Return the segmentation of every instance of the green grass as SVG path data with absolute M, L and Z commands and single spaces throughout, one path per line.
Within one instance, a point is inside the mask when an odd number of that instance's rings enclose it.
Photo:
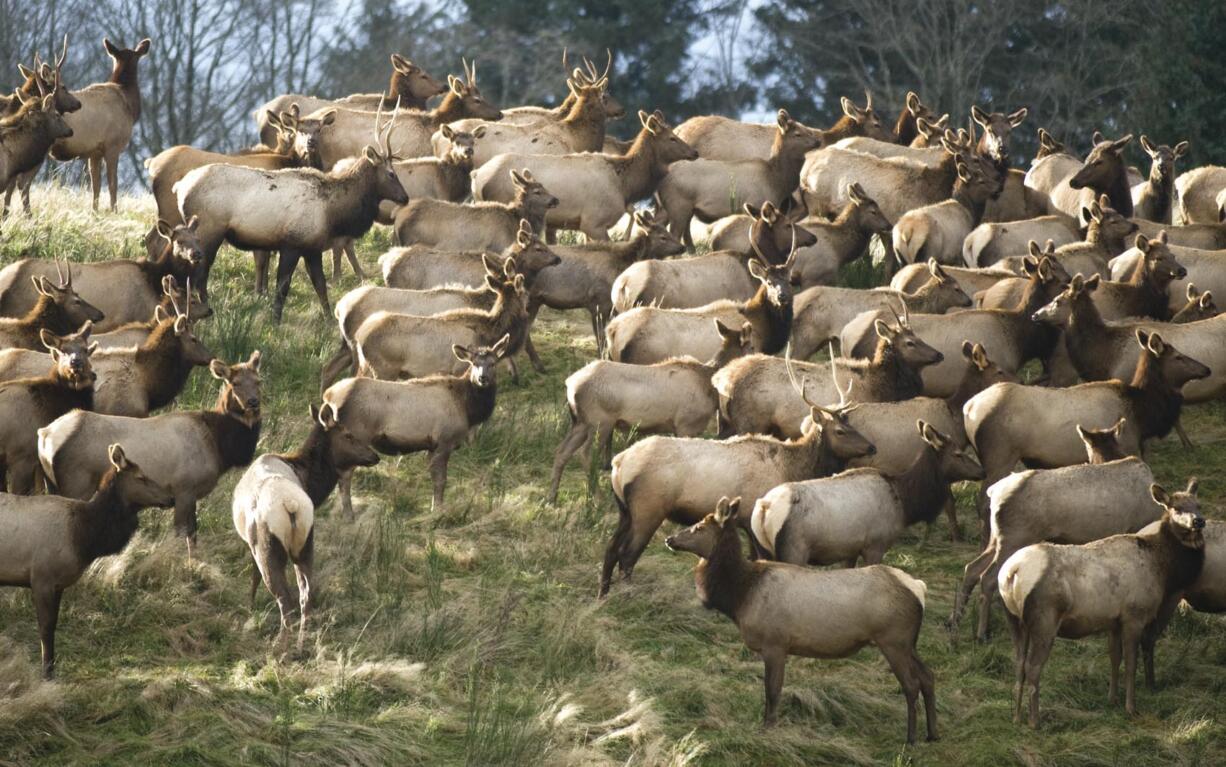
M 944 524 L 912 531 L 887 557 L 929 584 L 928 614 L 919 650 L 936 674 L 942 740 L 904 748 L 904 701 L 882 658 L 870 649 L 843 661 L 790 660 L 779 727 L 761 731 L 761 663 L 744 648 L 731 621 L 701 608 L 693 592 L 692 559 L 652 542 L 630 585 L 618 584 L 604 604 L 594 600 L 600 556 L 615 519 L 605 475 L 569 468 L 557 508 L 543 503 L 554 448 L 569 424 L 563 408 L 563 379 L 595 353 L 585 316 L 544 313 L 534 335 L 549 371 L 501 386 L 496 414 L 452 460 L 447 509 L 431 513 L 424 457 L 390 458 L 355 480 L 356 522 L 335 518 L 330 501 L 317 519 L 317 606 L 308 649 L 299 654 L 274 647 L 276 606 L 262 589 L 253 608 L 247 604 L 248 554 L 230 524 L 231 473 L 201 506 L 201 561 L 189 567 L 164 511 L 144 513 L 141 532 L 123 554 L 98 562 L 66 596 L 60 624 L 58 682 L 39 681 L 35 619 L 26 589 L 0 589 L 0 765 L 351 765 L 614 765 L 896 764 L 901 765 L 1212 765 L 1226 762 L 1223 697 L 1226 633 L 1219 617 L 1181 613 L 1159 647 L 1159 692 L 1139 691 L 1139 717 L 1108 706 L 1105 639 L 1058 643 L 1043 678 L 1044 728 L 1036 733 L 1010 722 L 1011 650 L 997 611 L 996 634 L 985 646 L 964 639 L 954 651 L 942 626 L 961 567 L 975 555 L 975 544 L 949 544 Z M 213 281 L 216 316 L 200 326 L 206 344 L 230 362 L 258 348 L 264 352 L 265 450 L 291 449 L 308 431 L 307 406 L 318 394 L 318 370 L 335 343 L 335 324 L 322 316 L 301 273 L 280 329 L 270 324 L 268 302 L 253 295 L 250 255 L 223 251 Z M 152 212 L 149 199 L 124 198 L 119 215 L 94 215 L 79 191 L 35 189 L 36 219 L 10 218 L 0 238 L 1 259 L 59 254 L 78 260 L 137 255 Z M 1196 473 L 1211 517 L 1226 490 L 1226 409 L 1215 403 L 1190 410 L 1184 421 L 1198 446 L 1187 452 L 1170 439 L 1153 447 L 1158 477 L 1175 485 Z M 200 370 L 180 399 L 181 408 L 212 405 L 217 383 Z M 387 239 L 376 232 L 358 250 L 369 271 Z M 969 488 L 959 493 L 964 529 L 971 533 Z M 357 284 L 347 275 L 332 297 Z

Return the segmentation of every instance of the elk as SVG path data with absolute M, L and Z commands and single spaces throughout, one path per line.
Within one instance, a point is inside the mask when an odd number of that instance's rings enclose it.
M 69 334 L 87 321 L 96 323 L 104 319 L 103 313 L 79 296 L 73 288 L 70 269 L 56 284 L 43 275 L 32 276 L 31 280 L 39 296 L 37 302 L 20 318 L 0 318 L 0 349 L 15 348 L 41 350 L 43 346 L 40 332 L 45 329 L 57 334 Z
M 157 259 L 120 259 L 109 261 L 70 264 L 31 258 L 13 262 L 0 271 L 0 315 L 11 317 L 27 315 L 42 299 L 45 284 L 55 277 L 96 310 L 100 315 L 87 314 L 86 319 L 94 320 L 97 331 L 104 332 L 134 321 L 147 321 L 164 296 L 164 278 L 169 277 L 185 282 L 200 262 L 183 258 L 177 248 L 169 245 Z M 171 233 L 167 226 L 162 235 L 169 238 Z M 166 222 L 159 222 L 160 229 Z
M 1171 324 L 1185 324 L 1216 317 L 1220 312 L 1213 299 L 1211 291 L 1199 291 L 1194 283 L 1188 282 L 1186 288 L 1186 303 L 1176 311 L 1171 318 Z
M 769 156 L 776 132 L 776 126 L 768 124 L 751 124 L 716 115 L 707 115 L 688 119 L 676 128 L 682 140 L 694 147 L 698 156 L 711 160 L 733 162 L 764 159 Z M 841 98 L 842 115 L 829 130 L 807 129 L 829 144 L 851 136 L 865 136 L 884 141 L 894 141 L 895 137 L 888 126 L 883 123 L 873 106 L 871 93 L 866 91 L 866 106 L 862 109 L 845 97 Z
M 1123 419 L 1107 429 L 1087 429 L 1077 424 L 1077 432 L 1085 447 L 1089 463 L 1065 467 L 1014 472 L 987 488 L 990 534 L 983 552 L 966 566 L 949 623 L 950 632 L 956 631 L 975 584 L 980 590 L 977 637 L 982 641 L 988 637 L 991 607 L 997 595 L 999 570 L 1015 552 L 1036 543 L 1083 544 L 1117 534 L 1137 532 L 1162 515 L 1162 509 L 1150 497 L 1148 489 L 1154 480 L 1151 470 L 1141 458 L 1126 455 L 1118 441 L 1124 425 Z
M 359 374 L 386 380 L 421 377 L 436 374 L 459 373 L 470 360 L 453 355 L 452 346 L 493 347 L 497 340 L 507 335 L 508 343 L 498 356 L 508 358 L 522 347 L 529 325 L 523 275 L 498 277 L 487 276 L 487 286 L 499 294 L 490 310 L 459 309 L 428 317 L 377 312 L 364 321 L 354 334 L 353 341 L 357 356 Z
M 468 197 L 470 174 L 474 166 L 474 140 L 476 133 L 456 131 L 445 125 L 440 129 L 450 142 L 450 150 L 442 158 L 426 157 L 394 161 L 393 167 L 409 199 L 434 199 L 452 202 L 461 202 Z M 388 201 L 380 205 L 378 223 L 389 225 L 394 224 L 397 207 Z M 484 129 L 478 128 L 477 134 Z
M 605 347 L 605 330 L 613 310 L 614 283 L 622 273 L 640 263 L 657 263 L 660 259 L 682 253 L 685 249 L 681 241 L 668 230 L 664 222 L 649 213 L 638 211 L 632 216 L 638 231 L 628 240 L 551 247 L 560 261 L 541 272 L 535 281 L 530 283 L 529 315 L 534 321 L 542 305 L 557 310 L 586 309 L 590 317 L 598 355 L 603 355 Z M 526 343 L 526 352 L 539 371 L 543 368 L 529 337 Z
M 566 397 L 572 426 L 556 450 L 548 501 L 555 504 L 562 472 L 571 458 L 594 437 L 607 462 L 615 430 L 632 431 L 638 434 L 674 434 L 681 437 L 699 437 L 718 410 L 718 396 L 711 377 L 732 360 L 750 351 L 751 328 L 747 324 L 736 330 L 716 322 L 716 328 L 722 340 L 720 351 L 705 363 L 688 357 L 676 358 L 649 365 L 636 365 L 596 359 L 566 378 Z
M 927 447 L 904 472 L 891 476 L 872 468 L 854 469 L 831 477 L 783 483 L 758 500 L 752 511 L 751 524 L 754 540 L 772 560 L 799 565 L 827 565 L 841 563 L 852 569 L 861 558 L 866 565 L 877 565 L 907 527 L 920 522 L 931 523 L 953 500 L 950 483 L 983 479 L 983 469 L 971 453 L 921 419 L 914 424 Z
M 1069 215 L 1077 215 L 1085 202 L 1085 195 L 1081 190 L 1090 190 L 1096 195 L 1104 195 L 1109 199 L 1109 206 L 1127 218 L 1133 215 L 1132 193 L 1123 151 L 1134 136 L 1129 134 L 1115 141 L 1106 140 L 1097 130 L 1094 135 L 1095 145 L 1080 168 L 1049 192 L 1054 207 Z
M 457 375 L 437 375 L 401 382 L 385 381 L 362 377 L 344 379 L 324 392 L 323 403 L 334 410 L 336 420 L 360 440 L 384 454 L 398 455 L 428 451 L 429 472 L 433 482 L 432 510 L 442 510 L 447 479 L 447 467 L 451 453 L 465 441 L 472 430 L 489 419 L 494 409 L 496 397 L 496 364 L 507 354 L 511 338 L 504 336 L 491 345 L 474 348 L 455 345 L 451 353 L 467 367 Z M 352 519 L 351 480 L 353 471 L 341 472 L 339 483 L 343 514 Z
M 43 96 L 23 96 L 19 90 L 16 95 L 17 100 L 25 99 L 17 112 L 0 118 L 0 136 L 4 137 L 0 145 L 0 187 L 7 188 L 10 183 L 18 183 L 24 174 L 37 172 L 54 142 L 73 136 L 73 130 L 57 107 L 54 93 Z
M 1049 387 L 1027 387 L 1011 383 L 998 383 L 970 399 L 963 408 L 967 435 L 976 449 L 986 472 L 985 488 L 1009 474 L 1018 460 L 1035 467 L 1053 468 L 1084 463 L 1084 447 L 1067 426 L 1075 420 L 1087 428 L 1103 429 L 1123 418 L 1127 420 L 1119 439 L 1125 454 L 1140 454 L 1144 441 L 1168 434 L 1178 419 L 1183 404 L 1182 387 L 1189 382 L 1209 377 L 1211 370 L 1164 341 L 1161 336 L 1138 328 L 1134 334 L 1141 351 L 1133 375 L 1127 383 L 1120 380 L 1093 382 L 1065 388 Z M 981 515 L 986 519 L 985 497 L 981 495 Z
M 995 266 L 988 268 L 973 268 L 946 266 L 941 267 L 943 273 L 953 280 L 961 291 L 969 297 L 989 288 L 1000 280 L 1018 276 L 1022 271 L 1020 262 L 1016 268 L 1007 269 L 1002 266 Z M 909 264 L 900 268 L 890 280 L 889 289 L 902 293 L 915 293 L 931 279 L 931 270 L 927 264 Z
M 1171 283 L 1168 287 L 1169 301 L 1168 308 L 1172 313 L 1183 307 L 1188 283 L 1192 282 L 1217 294 L 1226 289 L 1226 252 L 1183 247 L 1171 244 L 1168 237 L 1168 247 L 1180 265 L 1186 269 L 1186 276 Z M 1145 255 L 1137 248 L 1130 248 L 1109 262 L 1109 280 L 1127 282 L 1134 280 L 1145 263 Z
M 90 364 L 90 355 L 97 348 L 96 344 L 67 353 L 49 342 L 50 370 L 45 369 L 36 377 L 25 378 L 0 384 L 0 469 L 0 490 L 22 495 L 32 494 L 38 484 L 37 429 L 48 424 L 65 413 L 78 408 L 88 410 L 92 408 L 95 376 Z M 87 322 L 78 335 L 88 337 L 89 327 Z
M 1173 224 L 1215 224 L 1222 221 L 1222 213 L 1226 208 L 1226 168 L 1218 166 L 1203 166 L 1183 173 L 1174 182 L 1175 192 L 1178 204 L 1173 213 Z
M 894 130 L 894 139 L 898 145 L 910 145 L 925 135 L 922 127 L 925 122 L 930 123 L 934 122 L 934 115 L 931 109 L 925 105 L 914 91 L 908 91 L 904 99 L 904 108 L 900 112 Z M 941 119 L 947 121 L 949 115 L 945 114 Z
M 478 88 L 475 63 L 471 66 L 465 61 L 465 81 L 453 76 L 448 76 L 448 91 L 442 100 L 433 110 L 403 113 L 388 137 L 399 155 L 407 158 L 432 156 L 431 135 L 442 126 L 465 118 L 479 118 L 485 120 L 499 120 L 502 115 L 501 111 L 485 100 Z M 311 114 L 317 116 L 334 110 L 334 118 L 320 136 L 319 153 L 322 168 L 327 171 L 342 160 L 361 154 L 367 141 L 369 120 L 382 108 L 381 103 L 374 112 L 359 108 L 341 108 L 329 107 Z
M 168 275 L 162 281 L 163 293 L 160 301 L 153 311 L 151 319 L 123 324 L 113 329 L 93 336 L 93 340 L 98 343 L 100 349 L 107 349 L 137 347 L 142 346 L 164 317 L 185 313 L 197 320 L 205 319 L 214 315 L 211 307 L 199 300 L 197 294 L 190 290 L 190 279 L 187 287 L 180 286 L 172 275 Z
M 1165 603 L 1196 581 L 1204 562 L 1204 521 L 1195 502 L 1177 505 L 1160 485 L 1149 486 L 1153 500 L 1163 507 L 1162 524 L 1150 532 L 1118 535 L 1083 545 L 1034 544 L 1017 552 L 1005 562 L 998 579 L 1014 642 L 1016 673 L 1014 719 L 1020 723 L 1024 690 L 1029 687 L 1029 725 L 1037 729 L 1039 721 L 1039 681 L 1056 636 L 1075 639 L 1107 631 L 1111 671 L 1109 703 L 1117 701 L 1119 661 L 1124 656 L 1125 711 L 1135 715 L 1135 675 L 1138 645 L 1147 626 L 1157 618 Z
M 1075 220 L 1062 214 L 1051 214 L 1018 221 L 996 222 L 982 222 L 966 236 L 962 248 L 962 260 L 967 267 L 991 267 L 1008 257 L 1027 251 L 1029 241 L 1041 242 L 1050 241 L 1057 247 L 1078 242 L 1082 238 Z
M 62 83 L 62 69 L 67 53 L 67 35 L 65 35 L 61 52 L 56 58 L 53 65 L 41 62 L 36 54 L 33 69 L 28 70 L 18 65 L 25 81 L 11 100 L 7 109 L 0 109 L 0 115 L 17 113 L 23 105 L 22 99 L 38 96 L 53 95 L 55 108 L 61 115 L 79 110 L 83 104 Z M 30 192 L 31 186 L 43 163 L 42 157 L 36 165 L 22 172 L 11 170 L 6 189 L 3 204 L 0 208 L 0 219 L 6 215 L 14 191 L 20 188 L 24 212 L 27 216 L 31 216 Z M 4 167 L 0 167 L 0 179 L 5 175 Z M 68 136 L 50 136 L 51 140 Z M 24 157 L 22 162 L 13 165 L 26 165 Z M 11 134 L 5 143 L 12 143 Z M 42 148 L 41 153 L 45 156 L 47 148 Z M 5 166 L 4 162 L 0 160 L 0 166 Z M 37 153 L 31 152 L 27 157 Z
M 562 120 L 570 113 L 576 99 L 575 94 L 569 90 L 561 104 L 554 108 L 530 105 L 515 107 L 503 110 L 503 122 L 518 125 L 527 125 Z M 605 70 L 601 74 L 590 59 L 583 57 L 586 73 L 577 67 L 571 72 L 571 77 L 577 81 L 582 80 L 591 83 L 610 76 L 612 64 L 612 52 L 606 49 L 607 61 Z M 616 120 L 625 116 L 625 107 L 606 90 L 602 93 L 607 119 Z M 562 59 L 563 73 L 567 71 L 567 54 L 564 48 Z M 606 145 L 610 138 L 606 136 Z
M 669 549 L 687 551 L 701 557 L 695 572 L 696 589 L 704 607 L 722 612 L 736 623 L 747 646 L 764 658 L 766 687 L 764 721 L 766 727 L 775 724 L 788 655 L 824 658 L 848 657 L 870 643 L 878 647 L 903 689 L 907 705 L 907 742 L 915 740 L 918 698 L 923 694 L 928 740 L 937 739 L 934 678 L 915 650 L 925 609 L 926 584 L 895 568 L 881 565 L 836 572 L 819 571 L 776 562 L 748 561 L 745 557 L 738 524 L 740 497 L 730 501 L 725 497 L 696 524 L 666 539 Z
M 288 616 L 294 609 L 284 571 L 289 561 L 293 563 L 299 590 L 298 648 L 302 647 L 306 629 L 313 571 L 314 511 L 334 490 L 341 472 L 377 465 L 378 454 L 338 421 L 336 411 L 330 404 L 317 409 L 313 404 L 310 408 L 311 430 L 300 448 L 289 454 L 264 454 L 253 461 L 235 486 L 231 507 L 235 530 L 248 548 L 252 559 L 251 602 L 262 581 L 279 606 L 282 634 L 290 629 Z
M 253 115 L 257 123 L 261 140 L 270 146 L 276 138 L 276 128 L 270 117 L 278 115 L 295 104 L 299 105 L 303 113 L 310 114 L 329 107 L 366 110 L 384 109 L 390 111 L 399 106 L 404 109 L 425 110 L 429 99 L 447 92 L 448 87 L 441 84 L 423 68 L 397 53 L 390 55 L 392 72 L 387 90 L 380 94 L 355 94 L 340 99 L 330 100 L 299 94 L 285 94 L 277 97 L 261 106 Z
M 629 205 L 652 194 L 673 162 L 697 158 L 695 151 L 674 133 L 665 122 L 661 113 L 648 114 L 640 110 L 639 117 L 642 127 L 629 150 L 621 156 L 596 153 L 569 154 L 558 156 L 518 154 L 502 154 L 475 170 L 473 177 L 473 194 L 476 199 L 510 201 L 517 194 L 514 185 L 508 182 L 510 169 L 527 168 L 556 195 L 560 202 L 546 213 L 545 220 L 551 227 L 577 229 L 593 240 L 609 240 L 608 230 L 623 216 Z
M 1095 297 L 1095 303 L 1105 319 L 1117 319 L 1125 317 L 1152 317 L 1163 320 L 1170 316 L 1168 290 L 1172 282 L 1187 277 L 1187 270 L 1176 260 L 1168 245 L 1165 229 L 1155 240 L 1138 234 L 1135 246 L 1142 256 L 1141 265 L 1126 282 L 1103 282 Z M 1099 278 L 1098 273 L 1091 278 Z
M 372 227 L 383 199 L 400 205 L 409 201 L 393 167 L 389 136 L 397 119 L 395 113 L 385 128 L 378 125 L 382 114 L 377 112 L 375 125 L 379 148 L 367 145 L 361 157 L 354 158 L 325 173 L 312 169 L 290 169 L 271 171 L 225 165 L 211 165 L 192 171 L 174 186 L 183 217 L 200 216 L 198 234 L 205 261 L 199 270 L 198 289 L 207 301 L 207 277 L 222 241 L 244 250 L 280 250 L 277 272 L 277 290 L 273 308 L 275 320 L 279 322 L 296 263 L 303 259 L 325 315 L 331 313 L 322 263 L 322 252 L 339 238 L 357 238 Z
M 502 251 L 516 241 L 522 220 L 527 220 L 534 231 L 544 232 L 547 211 L 558 206 L 559 201 L 527 168 L 520 170 L 509 170 L 506 174 L 514 191 L 507 202 L 481 202 L 465 204 L 428 199 L 413 200 L 399 209 L 394 222 L 395 243 L 402 246 L 421 245 L 458 251 L 477 250 Z
M 909 211 L 895 222 L 892 232 L 892 245 L 895 255 L 901 263 L 914 263 L 934 259 L 940 263 L 956 263 L 960 260 L 964 240 L 981 220 L 988 201 L 998 196 L 1003 188 L 1002 177 L 979 163 L 969 165 L 956 157 L 955 162 L 956 178 L 948 200 Z
M 246 362 L 228 365 L 215 358 L 208 366 L 212 375 L 223 382 L 216 406 L 211 410 L 169 412 L 141 419 L 76 410 L 38 430 L 38 456 L 50 488 L 69 498 L 86 499 L 107 469 L 104 461 L 95 456 L 100 446 L 118 441 L 131 443 L 130 453 L 173 494 L 175 530 L 186 538 L 189 561 L 196 551 L 196 503 L 208 495 L 226 471 L 249 464 L 253 460 L 262 422 L 259 369 L 261 356 L 257 349 Z
M 1109 272 L 1108 261 L 1127 249 L 1138 228 L 1136 224 L 1111 206 L 1108 198 L 1104 195 L 1081 210 L 1081 220 L 1086 228 L 1084 241 L 1061 246 L 1056 249 L 1055 256 L 1069 274 L 1081 273 L 1087 276 L 1097 273 L 1106 276 Z M 1009 270 L 1016 270 L 1025 256 L 1017 255 L 997 261 L 995 266 Z
M 775 251 L 787 253 L 794 231 L 798 248 L 805 248 L 816 243 L 816 239 L 800 225 L 807 215 L 807 209 L 793 196 L 780 207 L 769 201 L 759 207 L 747 202 L 743 208 L 744 212 L 723 218 L 713 224 L 709 234 L 709 246 L 711 251 L 732 251 L 748 257 L 752 254 L 751 233 L 760 244 L 765 240 L 769 240 Z
M 654 435 L 632 445 L 612 459 L 611 487 L 619 510 L 619 522 L 605 552 L 598 595 L 607 596 L 615 564 L 626 581 L 630 579 L 638 559 L 660 525 L 667 520 L 680 524 L 692 524 L 723 495 L 733 488 L 753 502 L 783 482 L 827 476 L 843 469 L 850 459 L 873 454 L 877 449 L 847 423 L 847 407 L 829 409 L 810 404 L 812 421 L 809 429 L 798 440 L 782 441 L 766 436 L 739 436 L 724 441 Z
M 1175 162 L 1187 152 L 1190 146 L 1188 141 L 1181 141 L 1173 147 L 1164 144 L 1154 145 L 1146 135 L 1142 133 L 1139 144 L 1152 161 L 1150 172 L 1146 181 L 1131 188 L 1131 195 L 1136 217 L 1164 224 L 1171 224 L 1174 198 Z
M 72 132 L 55 143 L 50 150 L 51 156 L 60 162 L 84 158 L 88 165 L 93 197 L 93 209 L 97 211 L 101 188 L 102 167 L 105 162 L 111 211 L 117 208 L 118 176 L 118 160 L 130 141 L 134 126 L 141 116 L 141 97 L 138 76 L 139 61 L 150 51 L 151 42 L 148 38 L 142 39 L 134 49 L 120 48 L 104 37 L 103 46 L 113 65 L 109 81 L 91 85 L 72 93 L 81 103 L 81 109 L 64 118 Z
M 923 117 L 915 121 L 915 129 L 916 137 L 907 143 L 899 143 L 860 136 L 843 139 L 829 145 L 836 148 L 855 151 L 883 159 L 900 158 L 931 166 L 939 165 L 945 154 L 939 142 L 948 126 L 949 115 L 945 114 L 940 119 L 930 122 Z
M 97 558 L 122 552 L 138 527 L 138 510 L 151 506 L 164 506 L 172 501 L 172 493 L 162 482 L 153 480 L 135 463 L 128 459 L 119 443 L 105 448 L 107 469 L 86 500 L 77 500 L 51 495 L 28 497 L 0 494 L 0 584 L 30 588 L 35 608 L 40 638 L 43 675 L 48 680 L 54 676 L 56 630 L 63 591 L 73 585 Z
M 837 281 L 840 268 L 868 253 L 869 242 L 874 235 L 884 237 L 891 229 L 891 224 L 875 201 L 856 183 L 847 192 L 848 202 L 831 222 L 814 217 L 801 220 L 799 228 L 812 234 L 814 241 L 811 245 L 797 244 L 797 261 L 792 273 L 792 282 L 799 289 L 820 285 L 832 285 Z
M 756 293 L 746 302 L 718 301 L 692 309 L 669 310 L 650 307 L 637 307 L 617 316 L 609 323 L 606 334 L 612 360 L 637 364 L 648 364 L 677 356 L 688 355 L 708 360 L 720 349 L 719 335 L 710 323 L 714 319 L 736 328 L 746 321 L 752 326 L 755 350 L 767 354 L 777 353 L 787 344 L 791 329 L 793 309 L 793 295 L 789 275 L 795 256 L 795 250 L 784 264 L 768 267 L 756 259 L 749 261 L 749 272 L 760 284 Z
M 1044 301 L 1049 301 L 1061 292 L 1069 283 L 1071 278 L 1055 255 L 1054 244 L 1050 240 L 1042 251 L 1035 241 L 1028 243 L 1029 255 L 1022 263 L 1024 276 L 1007 278 L 1000 280 L 987 289 L 975 295 L 974 299 L 977 307 L 991 309 L 1009 309 L 1018 306 L 1024 299 L 1030 283 L 1036 280 Z
M 674 163 L 660 182 L 658 196 L 669 219 L 670 228 L 689 247 L 694 247 L 690 226 L 694 216 L 707 223 L 737 212 L 737 201 L 761 204 L 768 201 L 780 206 L 795 191 L 806 152 L 821 145 L 821 139 L 808 129 L 791 119 L 786 110 L 780 109 L 777 116 L 777 133 L 768 158 L 735 162 L 716 161 L 700 158 Z

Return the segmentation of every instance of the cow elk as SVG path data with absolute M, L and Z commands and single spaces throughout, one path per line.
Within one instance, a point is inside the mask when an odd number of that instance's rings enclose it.
M 1131 192 L 1135 217 L 1164 224 L 1171 224 L 1174 200 L 1175 162 L 1189 150 L 1189 142 L 1181 141 L 1173 147 L 1164 144 L 1154 145 L 1146 135 L 1142 134 L 1139 141 L 1140 145 L 1152 162 L 1148 178 L 1145 182 L 1132 187 Z
M 527 220 L 534 231 L 544 233 L 547 212 L 558 206 L 559 200 L 527 169 L 510 169 L 507 174 L 512 190 L 506 202 L 455 203 L 430 199 L 413 200 L 399 210 L 394 221 L 395 242 L 401 246 L 420 245 L 454 251 L 476 250 L 501 251 L 515 243 L 523 221 Z

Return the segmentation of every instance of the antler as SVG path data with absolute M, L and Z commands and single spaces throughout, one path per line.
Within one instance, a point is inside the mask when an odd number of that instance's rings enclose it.
M 190 276 L 186 279 L 185 290 L 185 295 L 186 309 L 183 313 L 184 318 L 190 323 L 191 293 L 191 278 Z
M 832 338 L 828 343 L 831 365 L 831 373 L 832 381 L 836 390 L 839 395 L 839 403 L 838 410 L 843 411 L 848 405 L 848 400 L 854 380 L 849 382 L 845 392 L 840 385 L 837 377 L 835 360 L 836 356 L 834 348 L 834 341 Z
M 791 386 L 801 397 L 804 402 L 811 407 L 820 408 L 819 406 L 810 401 L 807 395 L 806 389 L 803 383 L 798 383 L 790 355 L 790 350 L 791 344 L 789 343 L 785 348 L 785 366 Z
M 58 287 L 62 290 L 71 287 L 71 268 L 66 257 L 64 259 L 64 269 L 61 269 L 59 257 L 55 257 L 55 263 L 59 280 Z
M 68 35 L 66 32 L 63 39 L 61 54 L 55 59 L 55 67 L 57 70 L 61 69 L 66 59 L 66 56 L 68 44 Z

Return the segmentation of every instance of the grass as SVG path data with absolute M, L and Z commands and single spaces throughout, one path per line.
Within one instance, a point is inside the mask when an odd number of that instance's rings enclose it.
M 887 557 L 929 584 L 928 614 L 919 650 L 936 674 L 942 740 L 904 748 L 904 705 L 895 680 L 872 649 L 838 662 L 791 659 L 778 728 L 760 730 L 762 664 L 744 648 L 732 622 L 701 607 L 693 592 L 691 559 L 652 542 L 630 585 L 617 585 L 605 603 L 594 601 L 599 561 L 615 518 L 604 474 L 568 469 L 557 508 L 543 503 L 554 448 L 569 425 L 563 406 L 563 379 L 595 353 L 585 316 L 544 313 L 534 335 L 549 371 L 501 386 L 496 414 L 452 460 L 448 507 L 430 512 L 430 482 L 422 455 L 388 459 L 355 479 L 356 522 L 335 518 L 330 501 L 317 519 L 317 608 L 308 648 L 300 655 L 273 647 L 277 610 L 265 591 L 247 603 L 248 555 L 230 525 L 229 498 L 238 474 L 227 475 L 201 508 L 201 561 L 189 566 L 165 511 L 146 512 L 141 531 L 123 554 L 97 562 L 65 598 L 60 625 L 58 682 L 39 681 L 35 619 L 27 590 L 0 589 L 0 765 L 402 765 L 791 765 L 1210 765 L 1226 763 L 1225 634 L 1220 617 L 1179 614 L 1159 647 L 1159 691 L 1139 691 L 1137 718 L 1108 705 L 1105 640 L 1059 641 L 1044 675 L 1045 728 L 1036 733 L 1010 723 L 1011 651 L 1002 623 L 984 646 L 965 639 L 954 650 L 942 625 L 961 568 L 975 554 L 975 544 L 950 544 L 944 524 L 912 531 Z M 199 327 L 207 344 L 227 361 L 264 351 L 265 450 L 289 450 L 307 433 L 307 404 L 318 397 L 318 370 L 336 342 L 334 322 L 321 316 L 305 278 L 299 275 L 281 328 L 270 325 L 268 302 L 251 295 L 251 257 L 227 250 L 220 256 L 213 282 L 216 316 Z M 36 219 L 16 215 L 4 223 L 0 259 L 61 254 L 78 261 L 137 255 L 153 209 L 148 198 L 124 198 L 119 214 L 94 215 L 78 190 L 36 188 Z M 1226 408 L 1214 403 L 1190 409 L 1184 420 L 1198 447 L 1186 452 L 1170 439 L 1152 450 L 1156 474 L 1173 485 L 1196 473 L 1211 517 L 1226 491 Z M 217 382 L 198 371 L 179 401 L 184 408 L 212 405 Z M 370 271 L 387 239 L 376 232 L 358 252 Z M 969 488 L 959 493 L 964 530 L 972 533 Z M 857 283 L 872 277 L 863 269 L 844 278 Z M 333 297 L 357 283 L 347 275 Z

